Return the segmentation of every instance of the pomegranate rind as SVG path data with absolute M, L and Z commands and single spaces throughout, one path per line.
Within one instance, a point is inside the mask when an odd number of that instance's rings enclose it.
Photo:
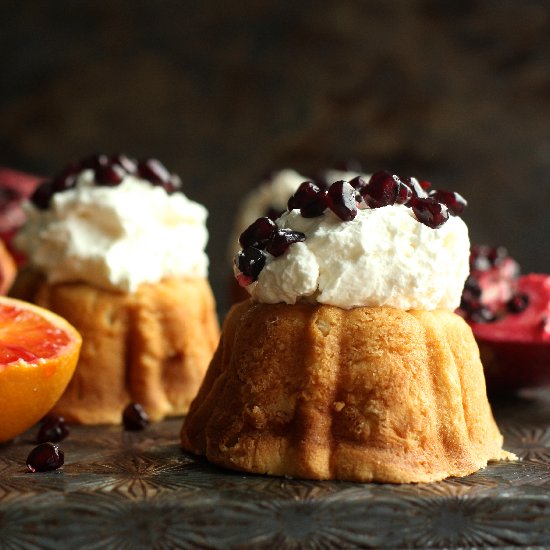
M 484 365 L 488 387 L 494 390 L 506 390 L 511 391 L 523 388 L 550 385 L 550 276 L 545 274 L 529 274 L 517 278 L 516 292 L 527 294 L 529 301 L 527 308 L 519 313 L 509 313 L 500 319 L 490 323 L 470 323 L 480 349 L 481 358 Z M 545 317 L 548 321 L 545 328 Z
M 0 442 L 5 442 L 24 432 L 42 418 L 53 406 L 61 396 L 73 375 L 79 356 L 82 340 L 80 334 L 63 318 L 43 308 L 12 298 L 0 297 L 0 308 L 4 305 L 29 310 L 51 323 L 54 327 L 63 331 L 69 336 L 67 345 L 60 349 L 57 354 L 49 358 L 39 358 L 35 361 L 20 360 L 0 366 Z

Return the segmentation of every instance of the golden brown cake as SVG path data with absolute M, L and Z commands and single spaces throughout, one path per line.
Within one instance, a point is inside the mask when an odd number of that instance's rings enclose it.
M 215 315 L 213 297 L 206 279 L 179 279 L 173 278 L 154 284 L 142 284 L 136 292 L 131 294 L 106 291 L 82 283 L 40 284 L 34 296 L 34 302 L 61 315 L 85 335 L 79 362 L 73 378 L 54 411 L 69 421 L 87 424 L 120 423 L 124 407 L 130 402 L 137 402 L 143 405 L 152 420 L 185 413 L 197 391 L 218 341 L 218 328 Z
M 447 311 L 406 311 L 384 307 L 363 307 L 345 310 L 333 306 L 302 304 L 257 304 L 247 301 L 233 307 L 225 323 L 220 344 L 203 385 L 181 429 L 184 449 L 203 455 L 218 465 L 251 472 L 315 479 L 336 479 L 401 483 L 435 481 L 451 476 L 464 476 L 484 467 L 489 460 L 502 458 L 502 437 L 494 421 L 486 396 L 482 365 L 471 330 L 461 317 Z

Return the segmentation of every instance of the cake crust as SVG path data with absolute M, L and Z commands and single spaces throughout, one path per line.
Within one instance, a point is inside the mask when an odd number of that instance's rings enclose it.
M 72 380 L 53 412 L 64 416 L 67 421 L 88 424 L 121 424 L 123 408 L 130 402 L 138 402 L 145 408 L 152 420 L 185 413 L 198 389 L 218 341 L 219 333 L 212 293 L 206 278 L 169 278 L 153 284 L 142 284 L 135 293 L 114 292 L 100 289 L 84 283 L 49 284 L 42 280 L 34 289 L 32 301 L 61 315 L 77 328 L 83 336 L 83 345 L 78 365 Z
M 436 481 L 451 476 L 464 476 L 486 466 L 489 460 L 504 458 L 501 435 L 494 421 L 486 395 L 484 376 L 478 350 L 469 327 L 459 316 L 447 311 L 407 311 L 384 307 L 362 307 L 346 310 L 327 305 L 299 303 L 295 305 L 254 303 L 248 300 L 234 306 L 227 316 L 221 340 L 206 377 L 183 425 L 181 435 L 183 447 L 219 465 L 243 471 L 313 479 L 334 479 L 399 483 Z

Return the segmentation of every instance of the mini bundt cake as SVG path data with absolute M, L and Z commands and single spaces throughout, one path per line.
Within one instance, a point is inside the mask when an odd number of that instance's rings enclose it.
M 462 318 L 448 311 L 407 311 L 386 307 L 360 307 L 347 310 L 322 304 L 256 304 L 246 300 L 232 309 L 225 323 L 221 342 L 206 379 L 188 415 L 182 435 L 184 449 L 207 456 L 210 461 L 226 467 L 252 472 L 316 479 L 344 479 L 361 481 L 422 482 L 469 474 L 485 466 L 488 460 L 501 458 L 502 437 L 494 421 L 486 398 L 484 378 L 477 348 L 470 329 Z
M 181 435 L 183 447 L 219 465 L 249 472 L 316 479 L 392 482 L 426 482 L 470 474 L 492 461 L 512 456 L 502 451 L 503 439 L 495 423 L 486 396 L 483 369 L 472 333 L 466 322 L 454 313 L 468 272 L 469 241 L 465 224 L 456 214 L 466 203 L 457 193 L 435 192 L 431 199 L 417 181 L 379 172 L 368 181 L 336 182 L 326 192 L 310 183 L 303 184 L 289 201 L 289 210 L 274 222 L 260 218 L 241 235 L 242 250 L 236 257 L 236 277 L 253 299 L 234 306 L 226 318 L 220 342 L 200 390 L 184 422 Z
M 187 199 L 181 192 L 179 178 L 169 173 L 160 162 L 150 159 L 137 163 L 122 155 L 110 157 L 99 155 L 71 165 L 52 181 L 41 184 L 25 206 L 29 218 L 14 242 L 27 254 L 29 266 L 21 272 L 14 291 L 17 295 L 50 309 L 69 320 L 83 335 L 83 344 L 79 362 L 70 385 L 54 409 L 69 421 L 87 424 L 121 423 L 123 409 L 131 402 L 141 404 L 152 420 L 185 413 L 202 380 L 219 338 L 214 299 L 206 277 L 208 260 L 204 252 L 207 238 L 205 208 Z
M 78 367 L 67 389 L 53 411 L 65 417 L 67 421 L 87 424 L 121 423 L 123 407 L 130 402 L 141 403 L 152 420 L 185 413 L 197 392 L 218 341 L 218 328 L 214 315 L 214 301 L 208 282 L 199 278 L 168 278 L 154 284 L 143 283 L 134 293 L 119 293 L 80 283 L 41 284 L 34 295 L 34 302 L 63 316 L 85 336 Z

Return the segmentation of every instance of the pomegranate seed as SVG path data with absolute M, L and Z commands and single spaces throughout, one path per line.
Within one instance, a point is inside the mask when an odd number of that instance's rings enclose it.
M 56 470 L 64 464 L 64 453 L 58 446 L 51 443 L 42 443 L 33 449 L 28 456 L 26 462 L 28 469 L 32 472 L 40 472 Z
M 306 181 L 301 184 L 293 196 L 291 196 L 288 202 L 288 210 L 299 209 L 302 216 L 308 218 L 316 217 L 322 215 L 327 206 L 326 197 L 326 191 L 321 188 L 310 181 Z
M 264 252 L 254 247 L 248 247 L 238 253 L 235 260 L 236 265 L 240 272 L 251 279 L 253 281 L 257 280 L 259 274 L 265 265 L 266 259 Z
M 487 256 L 488 251 L 488 247 L 480 245 L 474 245 L 471 250 L 469 261 L 471 271 L 485 271 L 490 270 L 492 266 L 491 262 Z
M 168 194 L 172 194 L 182 190 L 182 182 L 180 177 L 176 173 L 172 173 L 168 182 L 161 185 Z
M 111 156 L 109 161 L 113 164 L 116 164 L 120 166 L 129 174 L 136 174 L 137 170 L 137 164 L 135 160 L 130 158 L 126 155 L 119 153 Z
M 109 164 L 109 158 L 106 154 L 98 153 L 85 158 L 79 162 L 81 169 L 91 169 L 95 170 L 101 166 L 105 166 Z
M 243 288 L 248 286 L 254 282 L 254 280 L 250 277 L 241 273 L 239 273 L 236 277 L 238 284 Z
M 480 306 L 469 312 L 469 317 L 472 322 L 477 323 L 488 323 L 492 322 L 496 320 L 496 316 L 491 310 L 484 306 Z
M 327 193 L 327 203 L 330 209 L 343 221 L 351 221 L 357 216 L 356 195 L 356 191 L 350 183 L 343 181 L 338 181 L 331 185 Z
M 481 303 L 477 297 L 463 295 L 461 298 L 461 302 L 459 307 L 464 311 L 469 314 L 477 310 L 481 305 Z
M 123 412 L 122 418 L 125 430 L 134 431 L 143 430 L 149 423 L 149 416 L 143 408 L 141 404 L 137 403 L 130 403 L 125 408 Z
M 269 207 L 264 215 L 272 220 L 275 220 L 279 218 L 284 212 L 284 210 L 278 210 L 272 207 Z
M 470 275 L 466 280 L 464 290 L 471 295 L 478 298 L 482 295 L 482 290 L 476 278 Z
M 432 184 L 428 181 L 424 180 L 419 182 L 420 187 L 425 191 L 428 191 L 432 186 Z
M 288 229 L 279 229 L 267 244 L 266 249 L 269 253 L 276 257 L 282 255 L 289 247 L 293 243 L 305 241 L 305 234 Z
M 435 229 L 441 227 L 449 218 L 448 208 L 443 204 L 431 198 L 414 198 L 411 203 L 413 211 L 418 221 L 431 228 Z
M 523 293 L 518 293 L 511 297 L 506 304 L 507 311 L 514 314 L 520 313 L 524 311 L 527 307 L 529 303 L 529 298 L 527 294 Z
M 251 224 L 239 237 L 239 242 L 242 248 L 253 247 L 262 249 L 265 248 L 266 242 L 275 235 L 277 228 L 276 224 L 268 217 L 261 217 Z
M 115 186 L 121 183 L 127 173 L 125 169 L 121 166 L 117 164 L 108 164 L 110 165 L 102 166 L 98 167 L 95 171 L 95 175 L 97 184 L 101 186 Z
M 414 178 L 410 177 L 406 177 L 401 180 L 403 184 L 407 185 L 411 190 L 414 198 L 425 198 L 428 196 L 425 190 L 418 181 Z
M 502 246 L 498 246 L 496 247 L 492 247 L 487 250 L 487 257 L 493 266 L 497 266 L 501 264 L 508 256 L 508 252 L 506 248 Z
M 409 203 L 413 196 L 413 192 L 411 188 L 407 184 L 400 182 L 398 193 L 396 200 L 396 203 L 399 204 L 409 205 Z
M 364 178 L 361 176 L 357 176 L 355 177 L 349 181 L 349 183 L 356 191 L 361 192 L 368 185 L 368 181 Z
M 453 215 L 461 215 L 464 211 L 465 207 L 467 206 L 467 202 L 459 193 L 455 192 L 440 190 L 434 190 L 429 193 L 429 197 L 434 199 L 444 204 L 448 207 L 449 211 Z
M 44 210 L 48 208 L 51 199 L 53 195 L 53 185 L 51 181 L 48 181 L 43 183 L 38 186 L 30 197 L 30 201 L 39 209 Z
M 150 158 L 139 162 L 138 167 L 138 174 L 144 179 L 156 184 L 164 184 L 170 182 L 171 174 L 159 160 L 152 158 Z
M 36 440 L 38 443 L 53 442 L 58 442 L 69 436 L 69 430 L 66 424 L 63 417 L 54 415 L 50 416 L 47 416 L 43 421 L 37 435 Z
M 395 204 L 400 191 L 400 181 L 398 177 L 393 175 L 386 171 L 380 171 L 372 175 L 368 183 L 367 187 L 363 189 L 362 194 L 367 204 L 371 208 L 378 208 Z

